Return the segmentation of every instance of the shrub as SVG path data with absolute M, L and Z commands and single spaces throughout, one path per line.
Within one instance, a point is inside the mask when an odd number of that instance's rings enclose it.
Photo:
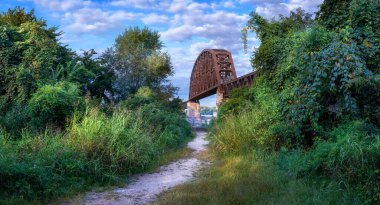
M 254 95 L 252 89 L 253 88 L 246 87 L 243 87 L 239 88 L 233 89 L 230 95 L 230 98 L 226 100 L 219 109 L 218 114 L 219 118 L 223 119 L 223 116 L 226 116 L 230 114 L 235 114 L 239 113 L 242 109 L 244 109 L 251 104 L 254 100 Z
M 154 137 L 154 142 L 159 144 L 163 150 L 175 148 L 183 144 L 192 134 L 191 128 L 189 124 L 185 119 L 185 118 L 180 112 L 178 106 L 168 106 L 167 104 L 168 102 L 160 100 L 159 95 L 157 94 L 147 87 L 141 87 L 135 95 L 122 102 L 120 107 L 129 109 L 130 110 L 140 110 L 136 113 L 143 119 L 143 125 Z M 174 99 L 173 105 L 177 99 Z
M 8 199 L 13 198 L 27 200 L 45 200 L 52 197 L 61 196 L 82 189 L 88 181 L 95 180 L 100 178 L 91 174 L 92 167 L 96 167 L 97 161 L 86 161 L 82 154 L 71 149 L 66 145 L 65 140 L 62 136 L 55 136 L 49 133 L 46 133 L 38 136 L 32 135 L 23 131 L 22 139 L 15 141 L 10 141 L 4 138 L 1 139 L 0 160 L 0 199 Z
M 359 191 L 368 202 L 377 204 L 380 200 L 379 180 L 380 164 L 380 133 L 378 129 L 373 126 L 360 121 L 353 121 L 341 125 L 328 133 L 330 138 L 328 141 L 318 141 L 315 145 L 314 149 L 308 152 L 302 157 L 300 157 L 300 162 L 296 167 L 297 173 L 302 176 L 309 174 L 317 176 L 324 176 L 344 184 L 348 188 L 358 188 L 354 191 Z
M 212 139 L 215 150 L 220 153 L 238 152 L 256 147 L 267 148 L 274 148 L 277 139 L 275 137 L 268 128 L 272 127 L 279 120 L 278 101 L 277 96 L 270 87 L 264 82 L 263 84 L 254 86 L 253 91 L 254 104 L 233 115 L 228 115 L 221 122 L 217 123 L 212 134 Z
M 18 103 L 9 108 L 3 115 L 0 115 L 0 127 L 1 127 L 8 132 L 11 133 L 13 138 L 18 138 L 21 136 L 21 132 L 23 128 L 27 127 L 31 119 L 30 117 L 30 113 L 23 103 L 22 104 Z
M 49 123 L 58 125 L 63 126 L 65 122 L 66 118 L 70 117 L 75 110 L 81 110 L 84 104 L 83 98 L 80 97 L 80 93 L 78 87 L 74 84 L 65 82 L 61 82 L 54 85 L 45 85 L 41 87 L 34 93 L 32 97 L 28 103 L 28 107 L 31 113 L 32 119 L 32 124 L 36 127 L 40 128 Z
M 173 148 L 177 147 L 181 145 L 189 139 L 192 135 L 192 131 L 190 126 L 183 116 L 176 111 L 174 111 L 156 103 L 150 103 L 152 104 L 147 104 L 140 107 L 141 116 L 144 120 L 144 126 L 148 128 L 154 132 L 153 136 L 159 136 L 158 140 L 161 145 L 166 148 Z

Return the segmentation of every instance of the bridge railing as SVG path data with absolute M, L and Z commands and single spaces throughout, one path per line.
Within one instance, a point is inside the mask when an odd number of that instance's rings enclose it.
M 238 78 L 235 80 L 229 82 L 222 85 L 224 90 L 224 96 L 222 97 L 229 97 L 230 94 L 232 89 L 242 87 L 248 86 L 252 84 L 256 76 L 256 72 L 252 72 L 252 73 L 247 74 Z

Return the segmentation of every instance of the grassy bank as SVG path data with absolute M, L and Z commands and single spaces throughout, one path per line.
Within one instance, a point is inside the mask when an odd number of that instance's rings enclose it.
M 82 118 L 74 117 L 70 122 L 64 133 L 58 133 L 50 131 L 37 135 L 24 131 L 20 140 L 14 140 L 3 131 L 1 138 L 0 161 L 0 200 L 0 204 L 16 204 L 45 203 L 53 199 L 72 195 L 82 191 L 88 190 L 96 186 L 116 185 L 125 179 L 128 175 L 153 169 L 163 163 L 180 155 L 186 151 L 178 151 L 192 136 L 191 129 L 183 118 L 179 115 L 163 110 L 149 114 L 142 109 L 137 111 L 119 110 L 115 111 L 113 115 L 108 116 L 94 108 Z M 167 115 L 171 116 L 170 120 L 154 122 L 150 119 L 163 117 Z
M 201 173 L 198 180 L 194 182 L 180 186 L 171 191 L 164 194 L 156 204 L 213 204 L 217 205 L 230 204 L 306 204 L 362 204 L 362 202 L 355 193 L 349 192 L 342 188 L 340 184 L 336 182 L 322 181 L 315 179 L 300 179 L 293 175 L 279 168 L 277 155 L 258 151 L 250 152 L 225 156 L 223 158 L 217 157 L 211 168 L 208 168 Z
M 322 142 L 313 149 L 307 152 L 300 150 L 288 150 L 270 151 L 259 148 L 246 149 L 233 152 L 220 152 L 216 147 L 218 135 L 212 137 L 214 143 L 210 160 L 214 161 L 212 166 L 203 170 L 196 181 L 191 183 L 180 186 L 162 195 L 156 204 L 164 205 L 175 204 L 255 204 L 356 204 L 376 204 L 376 198 L 378 193 L 378 166 L 379 135 L 369 135 L 370 143 L 360 142 L 353 136 L 358 136 L 360 131 L 357 123 L 355 128 L 345 124 L 347 138 L 338 142 Z M 342 137 L 342 131 L 340 127 L 334 132 Z M 237 130 L 232 131 L 236 134 Z

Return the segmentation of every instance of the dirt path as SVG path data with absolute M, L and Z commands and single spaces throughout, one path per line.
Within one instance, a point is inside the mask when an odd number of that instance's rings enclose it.
M 198 131 L 196 134 L 196 138 L 189 142 L 187 146 L 194 150 L 190 157 L 182 159 L 161 167 L 158 172 L 139 175 L 133 178 L 130 184 L 122 188 L 118 188 L 114 190 L 105 192 L 91 192 L 86 195 L 81 202 L 77 202 L 72 204 L 95 205 L 127 205 L 131 204 L 135 205 L 146 204 L 154 201 L 157 199 L 157 195 L 169 189 L 194 179 L 194 173 L 203 167 L 207 162 L 199 160 L 196 156 L 199 153 L 205 150 L 208 143 L 205 139 L 207 133 Z

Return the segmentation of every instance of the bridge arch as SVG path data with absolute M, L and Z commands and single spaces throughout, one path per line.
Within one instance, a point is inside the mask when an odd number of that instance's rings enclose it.
M 191 75 L 190 82 L 189 101 L 198 101 L 203 98 L 207 97 L 216 93 L 219 91 L 221 96 L 222 94 L 223 96 L 222 85 L 237 79 L 235 68 L 232 56 L 230 52 L 226 50 L 220 49 L 204 49 L 200 54 L 194 64 L 193 69 Z
M 197 119 L 198 121 L 201 119 L 200 112 L 200 107 L 199 100 L 212 95 L 217 94 L 216 105 L 219 106 L 223 99 L 228 97 L 231 90 L 239 87 L 251 85 L 256 76 L 256 72 L 252 72 L 238 78 L 237 77 L 232 55 L 229 51 L 222 49 L 205 49 L 200 53 L 195 62 L 192 71 L 190 81 L 189 99 L 187 102 L 187 113 L 188 119 Z

